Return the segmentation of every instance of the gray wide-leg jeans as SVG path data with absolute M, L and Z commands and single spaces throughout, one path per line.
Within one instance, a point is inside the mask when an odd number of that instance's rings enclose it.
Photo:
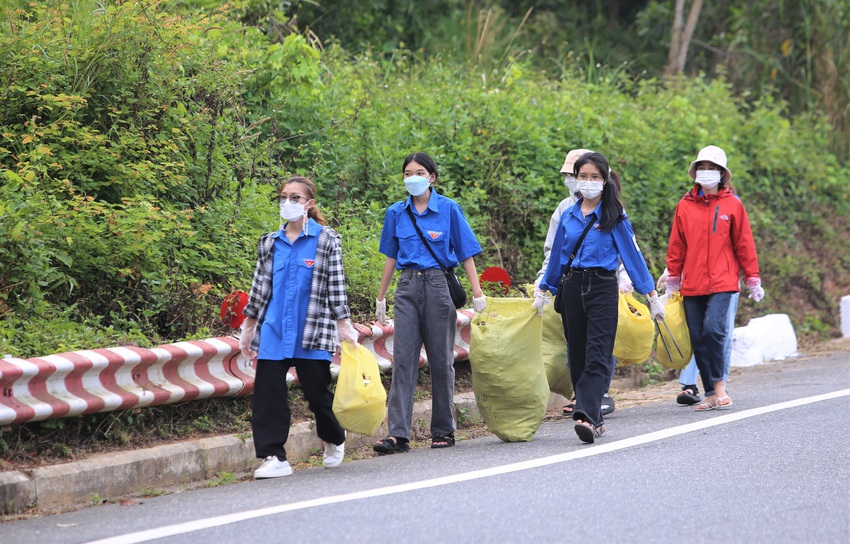
M 439 269 L 416 270 L 404 268 L 398 281 L 394 301 L 394 332 L 392 378 L 388 403 L 389 436 L 410 439 L 415 387 L 417 383 L 421 348 L 424 343 L 430 369 L 432 390 L 432 404 L 431 435 L 448 435 L 456 429 L 453 401 L 455 376 L 454 364 L 454 342 L 457 324 L 457 313 L 451 300 L 444 272 Z

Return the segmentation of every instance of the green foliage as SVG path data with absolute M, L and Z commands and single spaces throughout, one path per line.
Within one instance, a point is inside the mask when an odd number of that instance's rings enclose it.
M 217 317 L 221 298 L 234 289 L 249 290 L 259 235 L 279 226 L 273 191 L 289 174 L 311 175 L 317 184 L 319 206 L 342 237 L 350 303 L 357 322 L 371 318 L 384 258 L 377 250 L 383 215 L 389 203 L 405 198 L 400 165 L 407 153 L 424 150 L 438 161 L 438 190 L 461 204 L 485 251 L 476 260 L 479 271 L 494 265 L 507 269 L 515 285 L 532 280 L 540 265 L 542 241 L 553 209 L 565 195 L 559 168 L 567 149 L 585 147 L 604 153 L 623 180 L 623 197 L 652 273 L 662 272 L 673 207 L 691 183 L 685 171 L 700 147 L 714 143 L 726 149 L 737 189 L 753 221 L 769 298 L 758 309 L 782 311 L 780 293 L 793 291 L 825 327 L 836 327 L 834 307 L 816 303 L 825 288 L 831 296 L 848 287 L 842 271 L 850 265 L 841 245 L 849 230 L 848 168 L 827 151 L 834 139 L 827 117 L 816 113 L 795 114 L 769 91 L 745 98 L 736 93 L 738 75 L 684 78 L 662 82 L 634 71 L 650 58 L 625 62 L 613 52 L 632 38 L 606 40 L 605 19 L 594 2 L 575 2 L 562 14 L 555 2 L 539 2 L 527 18 L 527 8 L 453 1 L 423 4 L 365 2 L 362 10 L 333 12 L 335 5 L 251 0 L 222 5 L 207 1 L 102 3 L 80 0 L 63 5 L 19 2 L 0 23 L 0 88 L 5 94 L 0 111 L 0 351 L 20 357 L 117 344 L 147 345 L 224 333 Z M 350 22 L 339 42 L 364 38 L 354 19 L 378 29 L 379 52 L 351 53 L 317 37 L 322 24 L 334 29 L 331 16 Z M 566 13 L 597 33 L 570 35 L 569 46 L 552 39 L 531 55 L 526 45 L 559 28 Z M 620 10 L 618 17 L 644 26 L 667 15 L 663 4 L 651 1 Z M 439 7 L 452 23 L 425 31 L 426 14 Z M 756 311 L 744 303 L 741 315 Z

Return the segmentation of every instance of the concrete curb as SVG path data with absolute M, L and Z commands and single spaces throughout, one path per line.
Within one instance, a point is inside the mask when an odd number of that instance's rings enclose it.
M 34 509 L 38 511 L 52 511 L 92 504 L 95 499 L 111 500 L 124 496 L 212 479 L 223 472 L 239 474 L 253 470 L 258 465 L 251 438 L 240 435 L 226 435 L 142 449 L 98 455 L 79 461 L 21 471 L 0 472 L 0 514 L 7 515 Z M 322 451 L 322 443 L 315 434 L 312 421 L 293 425 L 286 446 L 288 457 L 295 462 L 307 460 L 311 455 Z M 482 420 L 473 392 L 455 395 L 455 410 L 459 429 L 479 424 Z M 431 400 L 414 404 L 412 431 L 415 436 L 428 436 L 431 416 Z M 385 423 L 371 438 L 350 433 L 347 439 L 347 453 L 370 448 L 374 440 L 386 435 Z

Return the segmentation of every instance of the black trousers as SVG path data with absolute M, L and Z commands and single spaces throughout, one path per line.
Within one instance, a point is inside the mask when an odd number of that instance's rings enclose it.
M 601 408 L 603 396 L 608 390 L 613 371 L 612 356 L 618 321 L 618 283 L 614 272 L 595 270 L 569 270 L 560 285 L 563 290 L 560 311 L 567 341 L 569 368 L 575 392 L 576 404 L 573 419 L 586 421 L 596 426 L 603 423 Z
M 273 360 L 259 359 L 257 363 L 252 404 L 252 427 L 255 450 L 257 458 L 265 458 L 274 454 L 281 460 L 286 460 L 285 444 L 288 438 L 291 422 L 286 375 L 290 366 L 295 366 L 304 395 L 310 409 L 315 414 L 317 435 L 321 440 L 338 445 L 345 441 L 345 435 L 332 410 L 333 394 L 329 388 L 331 378 L 329 362 L 325 361 L 301 359 Z

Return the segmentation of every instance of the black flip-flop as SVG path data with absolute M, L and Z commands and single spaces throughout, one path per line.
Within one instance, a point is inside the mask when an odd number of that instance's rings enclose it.
M 563 415 L 568 416 L 572 416 L 575 411 L 575 398 L 572 398 L 569 404 L 565 405 L 563 408 Z
M 600 425 L 595 427 L 591 424 L 589 422 L 577 421 L 574 428 L 576 433 L 582 442 L 589 443 L 594 443 L 595 439 L 604 433 L 604 425 Z

